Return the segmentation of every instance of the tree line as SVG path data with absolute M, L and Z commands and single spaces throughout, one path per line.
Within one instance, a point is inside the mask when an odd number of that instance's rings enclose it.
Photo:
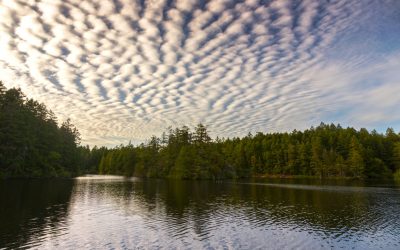
M 90 152 L 98 158 L 92 167 L 94 171 L 98 161 L 98 174 L 116 174 L 130 176 L 187 179 L 208 179 L 245 178 L 257 176 L 314 176 L 320 178 L 326 178 L 345 177 L 363 179 L 370 178 L 391 178 L 395 173 L 400 174 L 400 134 L 396 134 L 390 127 L 383 135 L 374 130 L 370 132 L 365 129 L 343 128 L 339 125 L 321 123 L 319 126 L 302 131 L 295 130 L 289 133 L 271 133 L 265 134 L 260 132 L 254 135 L 250 134 L 243 138 L 219 139 L 212 140 L 206 127 L 200 123 L 192 132 L 186 125 L 180 128 L 170 129 L 159 138 L 154 136 L 146 143 L 136 146 L 130 144 L 126 146 L 122 145 L 112 149 L 95 148 Z
M 59 126 L 57 119 L 52 111 L 46 108 L 46 106 L 34 100 L 26 98 L 20 89 L 7 89 L 0 80 L 0 178 L 15 177 L 70 177 L 80 174 L 81 159 L 81 155 L 79 147 L 80 139 L 78 131 L 68 119 Z
M 384 134 L 364 129 L 344 128 L 339 125 L 321 123 L 319 126 L 302 131 L 275 133 L 263 133 L 249 134 L 242 138 L 220 138 L 212 139 L 206 126 L 198 124 L 193 130 L 186 126 L 178 128 L 170 128 L 159 137 L 153 136 L 145 143 L 135 146 L 130 143 L 113 148 L 80 146 L 80 136 L 78 131 L 69 120 L 58 125 L 57 117 L 44 105 L 24 96 L 20 89 L 6 89 L 0 81 L 0 177 L 68 177 L 86 173 L 113 174 L 143 177 L 187 179 L 210 179 L 243 178 L 258 176 L 313 176 L 321 178 L 346 177 L 362 179 L 369 178 L 392 178 L 395 174 L 400 180 L 400 135 L 390 128 Z

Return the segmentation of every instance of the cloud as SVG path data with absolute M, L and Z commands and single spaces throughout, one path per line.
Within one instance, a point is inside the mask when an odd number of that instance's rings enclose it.
M 333 121 L 356 126 L 379 127 L 386 125 L 400 128 L 400 114 L 396 109 L 399 105 L 398 99 L 400 38 L 398 27 L 398 2 L 389 0 L 382 4 L 373 0 L 360 2 L 307 0 L 298 2 L 276 0 L 268 2 L 251 0 L 241 1 L 134 1 L 126 0 L 112 1 L 44 0 L 40 1 L 4 1 L 0 3 L 0 77 L 8 87 L 19 86 L 28 96 L 42 101 L 62 119 L 70 117 L 79 129 L 85 143 L 111 146 L 130 141 L 140 142 L 154 134 L 160 134 L 167 126 L 194 125 L 199 122 L 208 124 L 213 134 L 221 136 L 242 136 L 251 131 L 279 131 L 305 128 L 323 121 Z M 382 41 L 379 34 L 383 29 L 387 42 Z
M 367 61 L 359 65 L 354 65 L 350 68 L 346 65 L 332 62 L 328 65 L 325 65 L 325 70 L 316 73 L 311 77 L 311 81 L 321 87 L 319 95 L 321 100 L 318 102 L 326 106 L 331 106 L 331 110 L 322 115 L 336 121 L 343 121 L 348 124 L 358 127 L 366 127 L 371 128 L 384 126 L 389 127 L 399 123 L 400 117 L 400 112 L 398 108 L 400 104 L 400 99 L 397 97 L 400 90 L 400 74 L 396 69 L 400 68 L 399 52 L 385 58 L 371 62 Z M 352 93 L 350 96 L 346 93 Z

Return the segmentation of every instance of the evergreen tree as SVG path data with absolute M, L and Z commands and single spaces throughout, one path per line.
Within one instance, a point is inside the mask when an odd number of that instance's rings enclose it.
M 364 172 L 365 164 L 361 153 L 361 146 L 357 139 L 353 136 L 350 147 L 349 158 L 348 160 L 350 175 L 357 178 L 363 178 L 364 176 Z
M 64 123 L 59 127 L 54 113 L 47 109 L 45 105 L 25 97 L 21 90 L 15 88 L 7 90 L 1 82 L 0 84 L 0 176 L 7 177 L 42 177 L 65 176 L 73 176 L 79 174 L 81 162 L 81 150 L 78 149 L 79 145 L 79 133 L 75 127 L 68 121 Z

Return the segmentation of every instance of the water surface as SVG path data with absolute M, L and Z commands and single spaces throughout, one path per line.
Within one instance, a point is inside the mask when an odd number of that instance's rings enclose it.
M 321 182 L 313 180 L 269 180 L 230 182 L 146 180 L 141 179 L 104 176 L 91 176 L 68 180 L 9 180 L 0 182 L 0 248 L 75 249 L 157 249 L 161 248 L 196 249 L 357 249 L 400 249 L 400 188 L 392 183 L 369 183 Z

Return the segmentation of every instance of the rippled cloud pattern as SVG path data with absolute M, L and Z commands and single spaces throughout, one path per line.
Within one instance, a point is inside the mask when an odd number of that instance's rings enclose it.
M 85 143 L 92 145 L 115 145 L 130 141 L 139 142 L 153 134 L 159 135 L 167 126 L 194 125 L 200 122 L 207 123 L 212 134 L 227 137 L 240 136 L 257 131 L 267 132 L 303 129 L 323 121 L 370 128 L 400 127 L 400 11 L 400 1 L 393 0 L 355 1 L 340 0 L 266 1 L 247 0 L 243 1 L 217 0 L 213 1 L 175 0 L 138 1 L 130 0 L 1 0 L 0 5 L 0 79 L 9 87 L 20 87 L 27 95 L 43 102 L 63 120 L 70 117 L 81 133 Z

